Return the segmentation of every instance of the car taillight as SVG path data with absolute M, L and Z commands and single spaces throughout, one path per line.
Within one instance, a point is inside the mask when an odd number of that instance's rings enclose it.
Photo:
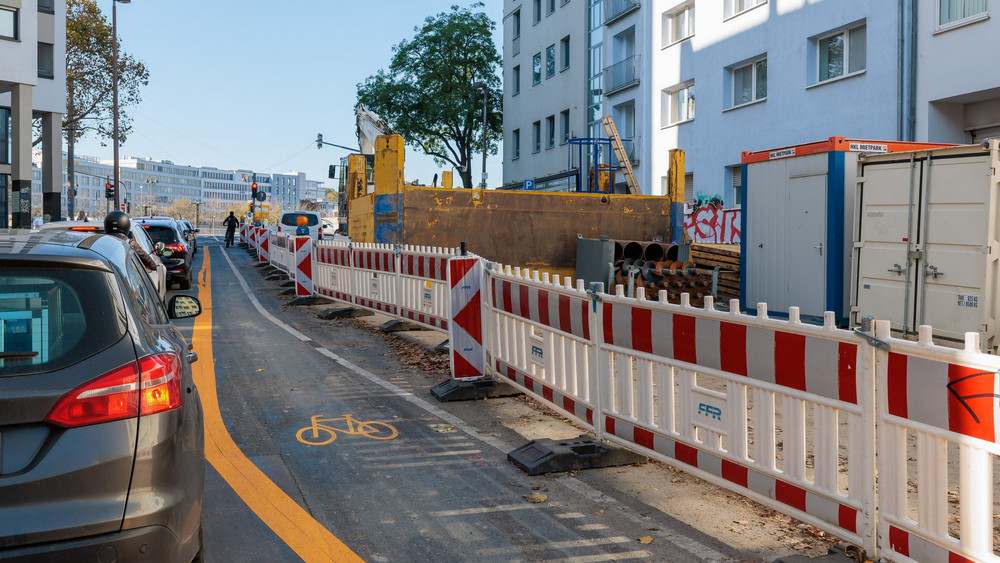
M 70 231 L 85 232 L 91 232 L 96 231 L 101 228 L 97 226 L 74 226 L 69 228 Z
M 60 399 L 45 418 L 47 422 L 67 428 L 79 427 L 168 411 L 180 407 L 182 403 L 181 386 L 181 361 L 176 355 L 167 353 L 148 356 L 120 367 L 69 392 Z
M 183 244 L 177 243 L 170 244 L 166 244 L 164 248 L 169 249 L 173 252 L 182 253 L 186 250 Z

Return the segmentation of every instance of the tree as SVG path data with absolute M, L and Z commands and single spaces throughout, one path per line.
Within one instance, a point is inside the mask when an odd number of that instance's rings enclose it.
M 412 146 L 433 157 L 439 165 L 451 164 L 457 168 L 466 188 L 474 187 L 472 179 L 473 159 L 483 147 L 483 93 L 471 85 L 476 81 L 486 83 L 488 95 L 486 132 L 488 152 L 496 155 L 502 132 L 502 91 L 498 69 L 502 60 L 493 41 L 494 22 L 481 10 L 485 4 L 478 2 L 467 8 L 452 6 L 450 11 L 426 18 L 422 27 L 414 27 L 416 34 L 411 40 L 404 40 L 393 47 L 393 55 L 388 71 L 381 70 L 358 85 L 358 101 L 380 115 Z
M 299 209 L 307 211 L 320 211 L 320 206 L 315 202 L 310 200 L 302 199 L 299 202 Z

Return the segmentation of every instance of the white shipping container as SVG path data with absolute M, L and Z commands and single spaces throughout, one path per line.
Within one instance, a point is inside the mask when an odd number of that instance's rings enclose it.
M 1000 286 L 1000 148 L 998 139 L 989 139 L 981 145 L 969 145 L 884 155 L 866 155 L 859 158 L 856 200 L 854 257 L 852 265 L 851 323 L 857 325 L 865 315 L 890 322 L 893 330 L 904 335 L 914 335 L 920 325 L 932 325 L 937 340 L 962 342 L 966 332 L 979 332 L 983 351 L 996 352 L 1000 342 L 997 323 Z

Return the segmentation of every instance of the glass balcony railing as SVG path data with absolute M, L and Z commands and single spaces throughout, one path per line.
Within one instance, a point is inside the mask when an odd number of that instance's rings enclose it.
M 638 59 L 637 55 L 627 58 L 604 69 L 603 75 L 606 95 L 633 85 L 638 84 L 637 67 Z
M 635 0 L 604 0 L 604 21 L 605 25 L 614 21 L 639 8 L 639 3 Z

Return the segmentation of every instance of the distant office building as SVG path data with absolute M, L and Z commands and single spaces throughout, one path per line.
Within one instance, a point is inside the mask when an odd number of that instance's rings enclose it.
M 32 119 L 41 119 L 42 157 L 40 163 L 40 184 L 45 213 L 52 214 L 59 200 L 62 187 L 59 173 L 61 160 L 62 117 L 65 112 L 66 84 L 65 60 L 66 30 L 66 8 L 64 0 L 0 0 L 0 228 L 11 225 L 27 227 L 31 221 L 32 181 L 33 177 L 32 154 Z
M 741 152 L 779 147 L 839 136 L 861 139 L 972 142 L 1000 132 L 1000 81 L 995 54 L 1000 46 L 1000 21 L 992 17 L 988 0 L 930 0 L 922 2 L 870 2 L 866 0 L 651 0 L 557 0 L 559 13 L 574 14 L 565 29 L 544 20 L 548 0 L 542 0 L 542 21 L 534 23 L 536 0 L 506 0 L 504 27 L 505 112 L 504 183 L 514 185 L 566 171 L 567 154 L 547 150 L 546 117 L 558 108 L 587 104 L 577 130 L 591 136 L 604 136 L 599 115 L 613 116 L 644 194 L 665 194 L 669 149 L 686 150 L 686 202 L 720 197 L 726 207 L 739 207 L 742 201 L 740 169 Z M 571 46 L 570 60 L 587 59 L 566 87 L 543 75 L 537 85 L 515 77 L 515 67 L 534 69 L 533 58 L 566 35 L 581 38 Z M 624 189 L 624 178 L 617 177 L 618 189 Z M 536 141 L 536 131 L 541 130 L 541 147 Z

